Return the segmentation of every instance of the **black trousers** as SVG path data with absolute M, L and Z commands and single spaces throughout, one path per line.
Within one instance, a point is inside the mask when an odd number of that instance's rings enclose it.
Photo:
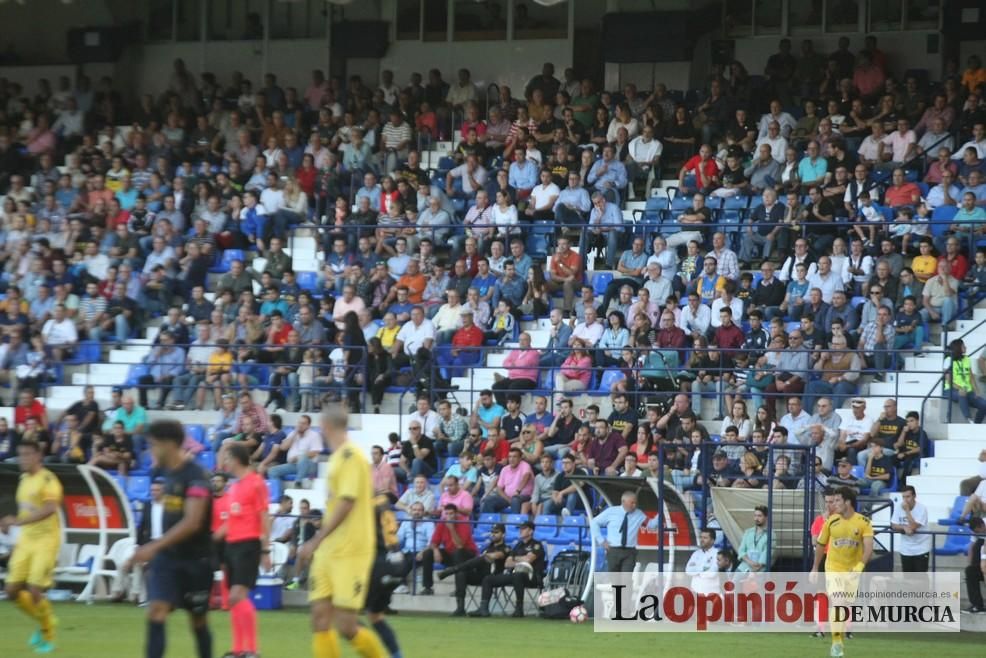
M 904 572 L 908 572 L 927 573 L 929 566 L 929 553 L 919 555 L 911 556 L 900 555 L 902 570 Z
M 606 554 L 607 571 L 614 572 L 633 572 L 636 563 L 637 553 L 637 548 L 632 548 L 610 547 Z
M 481 601 L 487 605 L 492 597 L 493 588 L 512 586 L 514 590 L 516 610 L 523 610 L 524 590 L 532 582 L 527 574 L 513 572 L 496 575 L 489 575 L 484 578 L 482 582 L 482 588 Z
M 984 602 L 980 583 L 984 582 L 984 576 L 980 568 L 978 559 L 975 564 L 971 564 L 965 567 L 965 573 L 968 597 L 971 605 L 984 610 Z
M 440 549 L 441 559 L 441 563 L 447 567 L 459 564 L 475 556 L 475 553 L 468 549 L 458 549 L 451 553 L 443 549 Z M 422 585 L 426 588 L 432 588 L 434 581 L 434 555 L 432 550 L 425 550 L 421 562 L 422 572 Z
M 482 562 L 455 572 L 455 596 L 460 607 L 464 602 L 467 586 L 472 585 L 482 585 L 484 579 L 490 576 L 490 563 L 482 559 Z
M 159 406 L 163 406 L 171 390 L 172 377 L 165 377 L 158 383 L 154 377 L 149 375 L 141 375 L 138 379 L 138 392 L 140 405 L 146 409 L 149 408 L 148 401 L 148 390 L 157 383 L 162 389 L 159 402 Z
M 497 403 L 501 406 L 505 406 L 506 395 L 508 391 L 522 391 L 535 389 L 537 386 L 536 382 L 528 379 L 503 379 L 493 384 L 491 388 Z

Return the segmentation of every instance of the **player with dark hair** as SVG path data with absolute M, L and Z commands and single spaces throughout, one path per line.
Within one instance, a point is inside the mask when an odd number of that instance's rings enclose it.
M 163 536 L 137 548 L 131 560 L 136 563 L 150 563 L 148 571 L 148 599 L 146 653 L 147 658 L 163 658 L 165 651 L 165 623 L 169 614 L 176 608 L 182 608 L 189 612 L 198 658 L 212 658 L 212 637 L 206 620 L 213 577 L 210 525 L 212 499 L 208 472 L 186 456 L 181 448 L 186 434 L 180 422 L 161 419 L 150 424 L 146 432 L 150 449 L 164 478 L 164 509 L 162 521 Z
M 400 550 L 400 543 L 397 537 L 398 523 L 391 506 L 391 502 L 386 492 L 378 492 L 374 500 L 375 508 L 377 553 L 371 572 L 369 590 L 366 601 L 367 616 L 373 628 L 390 652 L 390 658 L 401 658 L 402 654 L 395 633 L 386 620 L 385 613 L 390 607 L 391 597 L 394 589 L 403 582 L 405 557 Z
M 16 447 L 21 474 L 16 492 L 17 516 L 3 519 L 3 526 L 15 525 L 20 527 L 20 534 L 9 561 L 5 588 L 8 599 L 41 626 L 28 641 L 36 653 L 42 654 L 54 651 L 54 627 L 56 622 L 51 604 L 44 593 L 53 585 L 53 574 L 60 548 L 61 528 L 58 512 L 63 496 L 63 488 L 57 477 L 42 465 L 43 452 L 39 443 L 25 440 Z
M 337 658 L 341 655 L 338 636 L 340 632 L 363 658 L 385 658 L 387 651 L 375 633 L 357 623 L 358 612 L 363 609 L 369 586 L 369 578 L 376 552 L 372 479 L 369 461 L 360 449 L 349 441 L 347 431 L 348 415 L 336 406 L 322 411 L 323 435 L 331 451 L 327 472 L 328 497 L 324 520 L 319 531 L 298 550 L 298 560 L 305 561 L 312 559 L 309 578 L 309 596 L 313 634 L 313 658 Z
M 818 537 L 813 566 L 809 576 L 813 581 L 817 578 L 819 566 L 824 556 L 826 562 L 825 573 L 826 588 L 830 592 L 851 592 L 857 590 L 860 576 L 872 554 L 874 534 L 870 519 L 855 511 L 857 492 L 847 486 L 834 489 L 832 502 L 835 512 L 826 520 Z M 831 625 L 832 633 L 832 644 L 830 656 L 839 657 L 844 655 L 843 644 L 844 622 L 832 621 Z
M 250 452 L 244 444 L 234 443 L 225 445 L 220 456 L 223 469 L 236 479 L 227 492 L 227 517 L 221 527 L 214 533 L 214 538 L 225 540 L 224 557 L 230 586 L 229 601 L 232 635 L 232 649 L 227 657 L 254 658 L 257 654 L 257 615 L 249 591 L 255 587 L 260 566 L 270 570 L 270 543 L 269 534 L 270 522 L 268 512 L 269 493 L 265 480 L 250 465 Z

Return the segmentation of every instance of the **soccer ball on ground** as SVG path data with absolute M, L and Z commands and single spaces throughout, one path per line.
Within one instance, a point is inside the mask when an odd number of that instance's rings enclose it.
M 585 607 L 581 605 L 578 605 L 571 609 L 569 615 L 570 620 L 572 623 L 581 624 L 588 620 L 588 613 Z

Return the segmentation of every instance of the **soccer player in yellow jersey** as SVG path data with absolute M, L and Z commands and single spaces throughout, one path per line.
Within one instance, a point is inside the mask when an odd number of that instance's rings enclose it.
M 376 554 L 376 527 L 371 469 L 367 458 L 359 448 L 347 439 L 347 414 L 337 406 L 322 412 L 322 432 L 331 451 L 327 472 L 328 498 L 323 523 L 317 534 L 300 548 L 297 556 L 300 561 L 312 560 L 309 575 L 313 658 L 338 658 L 341 654 L 338 636 L 339 632 L 350 642 L 359 655 L 368 658 L 386 658 L 389 654 L 375 633 L 357 624 L 357 617 L 364 605 L 369 586 L 370 573 Z
M 17 449 L 20 467 L 22 472 L 16 494 L 18 509 L 17 516 L 4 519 L 5 523 L 19 526 L 21 530 L 10 560 L 6 588 L 7 596 L 26 614 L 39 623 L 40 629 L 33 634 L 29 643 L 35 653 L 44 654 L 54 651 L 54 629 L 55 621 L 50 602 L 44 592 L 52 586 L 52 577 L 60 547 L 61 529 L 58 512 L 63 496 L 62 485 L 53 473 L 43 467 L 41 446 L 34 442 L 22 442 Z
M 824 556 L 826 587 L 828 591 L 857 591 L 860 576 L 872 554 L 874 532 L 869 518 L 855 512 L 856 490 L 842 486 L 834 491 L 833 504 L 836 512 L 826 520 L 818 537 L 813 566 L 810 576 L 813 580 L 817 578 L 819 566 Z M 830 656 L 835 657 L 843 656 L 843 638 L 844 622 L 832 621 L 832 644 Z

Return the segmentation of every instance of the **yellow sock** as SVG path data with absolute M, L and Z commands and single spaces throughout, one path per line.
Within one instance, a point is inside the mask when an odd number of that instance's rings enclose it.
M 312 646 L 313 658 L 340 658 L 341 654 L 337 631 L 333 630 L 321 632 L 314 632 L 312 640 Z
M 42 635 L 46 641 L 52 642 L 54 638 L 54 619 L 53 610 L 50 601 L 46 598 L 42 598 L 40 602 L 35 606 L 38 613 L 38 619 L 41 625 Z
M 364 627 L 360 627 L 355 635 L 350 639 L 350 643 L 360 656 L 367 658 L 387 658 L 389 653 L 379 638 L 375 633 Z
M 40 621 L 38 609 L 31 594 L 28 590 L 25 589 L 18 592 L 15 603 L 23 612 L 33 619 Z

